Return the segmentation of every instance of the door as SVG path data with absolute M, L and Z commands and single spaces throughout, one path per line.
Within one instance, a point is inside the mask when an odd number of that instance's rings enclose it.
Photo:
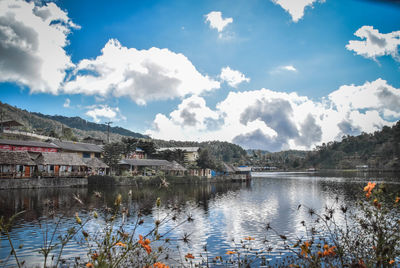
M 55 175 L 58 176 L 59 174 L 59 167 L 57 164 L 55 167 Z
M 25 173 L 24 177 L 30 177 L 30 166 L 25 166 Z

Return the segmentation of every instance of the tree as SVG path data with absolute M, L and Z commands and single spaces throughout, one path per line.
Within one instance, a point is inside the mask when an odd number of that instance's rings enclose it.
M 124 151 L 125 147 L 123 143 L 119 142 L 113 142 L 115 143 L 110 143 L 105 145 L 103 148 L 103 153 L 104 157 L 103 159 L 106 164 L 111 168 L 111 172 L 118 170 L 119 166 L 118 164 Z

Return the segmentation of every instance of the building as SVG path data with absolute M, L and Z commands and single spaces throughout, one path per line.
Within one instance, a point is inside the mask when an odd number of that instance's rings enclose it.
M 98 158 L 94 157 L 96 158 L 83 158 L 83 160 L 85 163 L 87 167 L 87 173 L 91 175 L 103 175 L 107 174 L 107 169 L 110 167 Z
M 199 156 L 199 147 L 169 147 L 167 148 L 161 148 L 156 151 L 160 151 L 159 152 L 168 150 L 173 151 L 175 151 L 180 150 L 184 152 L 184 161 L 187 163 L 195 162 L 198 160 Z
M 165 173 L 165 175 L 178 176 L 184 176 L 187 171 L 187 169 L 177 162 L 173 160 L 169 166 L 165 166 L 161 167 L 161 171 L 162 169 Z
M 105 144 L 103 140 L 102 139 L 98 139 L 91 137 L 87 137 L 82 140 L 86 143 L 87 143 L 99 145 L 103 145 Z
M 14 151 L 18 151 L 37 152 L 35 153 L 44 152 L 57 152 L 60 148 L 56 145 L 51 143 L 38 141 L 32 141 L 14 140 L 0 139 L 0 150 Z
M 127 154 L 125 158 L 128 159 L 146 159 L 146 155 L 144 151 L 144 150 L 140 149 L 142 148 L 136 147 L 136 149 L 132 152 L 128 154 Z
M 95 158 L 93 157 L 101 158 L 102 150 L 102 146 L 94 144 L 68 141 L 53 140 L 52 143 L 58 147 L 60 152 L 70 153 L 74 153 L 78 154 L 81 158 Z
M 130 172 L 133 175 L 141 174 L 146 175 L 155 175 L 157 171 L 161 170 L 165 170 L 166 167 L 171 166 L 172 163 L 166 160 L 150 159 L 122 159 L 119 163 L 120 166 L 122 170 Z
M 56 177 L 60 176 L 67 177 L 80 177 L 85 175 L 86 165 L 84 161 L 77 154 L 73 153 L 56 153 L 42 152 L 35 160 L 38 170 L 38 176 L 45 177 Z
M 29 155 L 27 151 L 4 151 L 0 150 L 0 177 L 5 178 L 3 177 L 10 178 L 27 178 L 32 177 L 36 165 Z
M 190 168 L 188 171 L 188 175 L 193 176 L 200 177 L 204 177 L 210 179 L 212 176 L 212 170 L 207 168 L 206 169 L 196 168 Z

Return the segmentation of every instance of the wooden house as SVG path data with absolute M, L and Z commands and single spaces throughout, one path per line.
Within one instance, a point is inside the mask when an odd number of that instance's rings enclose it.
M 57 152 L 60 148 L 54 144 L 46 142 L 36 141 L 13 140 L 4 139 L 0 139 L 0 150 L 15 151 L 25 151 L 34 153 L 47 152 Z
M 102 153 L 102 146 L 94 144 L 77 142 L 67 141 L 53 140 L 52 143 L 60 148 L 59 151 L 62 152 L 69 153 L 73 153 L 77 154 L 80 158 L 100 158 Z
M 91 175 L 103 175 L 107 174 L 107 169 L 110 167 L 98 158 L 83 158 L 83 160 L 85 163 L 87 167 L 87 173 Z
M 208 168 L 204 169 L 198 168 L 192 168 L 188 170 L 188 175 L 200 177 L 204 177 L 209 179 L 210 178 L 212 177 L 212 170 Z
M 168 160 L 150 159 L 122 159 L 119 163 L 121 169 L 129 172 L 133 175 L 141 174 L 146 175 L 155 175 L 155 172 L 163 169 L 171 165 L 171 162 L 167 161 Z
M 37 165 L 38 171 L 39 176 L 46 177 L 56 177 L 60 176 L 71 177 L 80 177 L 85 175 L 86 165 L 83 161 L 77 154 L 73 153 L 51 153 L 43 152 L 37 157 L 35 161 Z
M 5 178 L 28 178 L 32 177 L 34 170 L 36 164 L 30 157 L 26 151 L 8 151 L 0 150 L 0 177 Z
M 164 166 L 160 169 L 164 171 L 166 175 L 177 176 L 184 176 L 187 169 L 177 162 L 173 160 L 169 166 Z

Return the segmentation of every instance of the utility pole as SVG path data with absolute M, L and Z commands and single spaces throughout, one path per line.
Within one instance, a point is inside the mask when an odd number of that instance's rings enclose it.
M 114 123 L 111 121 L 108 122 L 106 122 L 104 123 L 108 126 L 107 129 L 107 143 L 109 143 L 109 138 L 110 128 L 110 124 Z

